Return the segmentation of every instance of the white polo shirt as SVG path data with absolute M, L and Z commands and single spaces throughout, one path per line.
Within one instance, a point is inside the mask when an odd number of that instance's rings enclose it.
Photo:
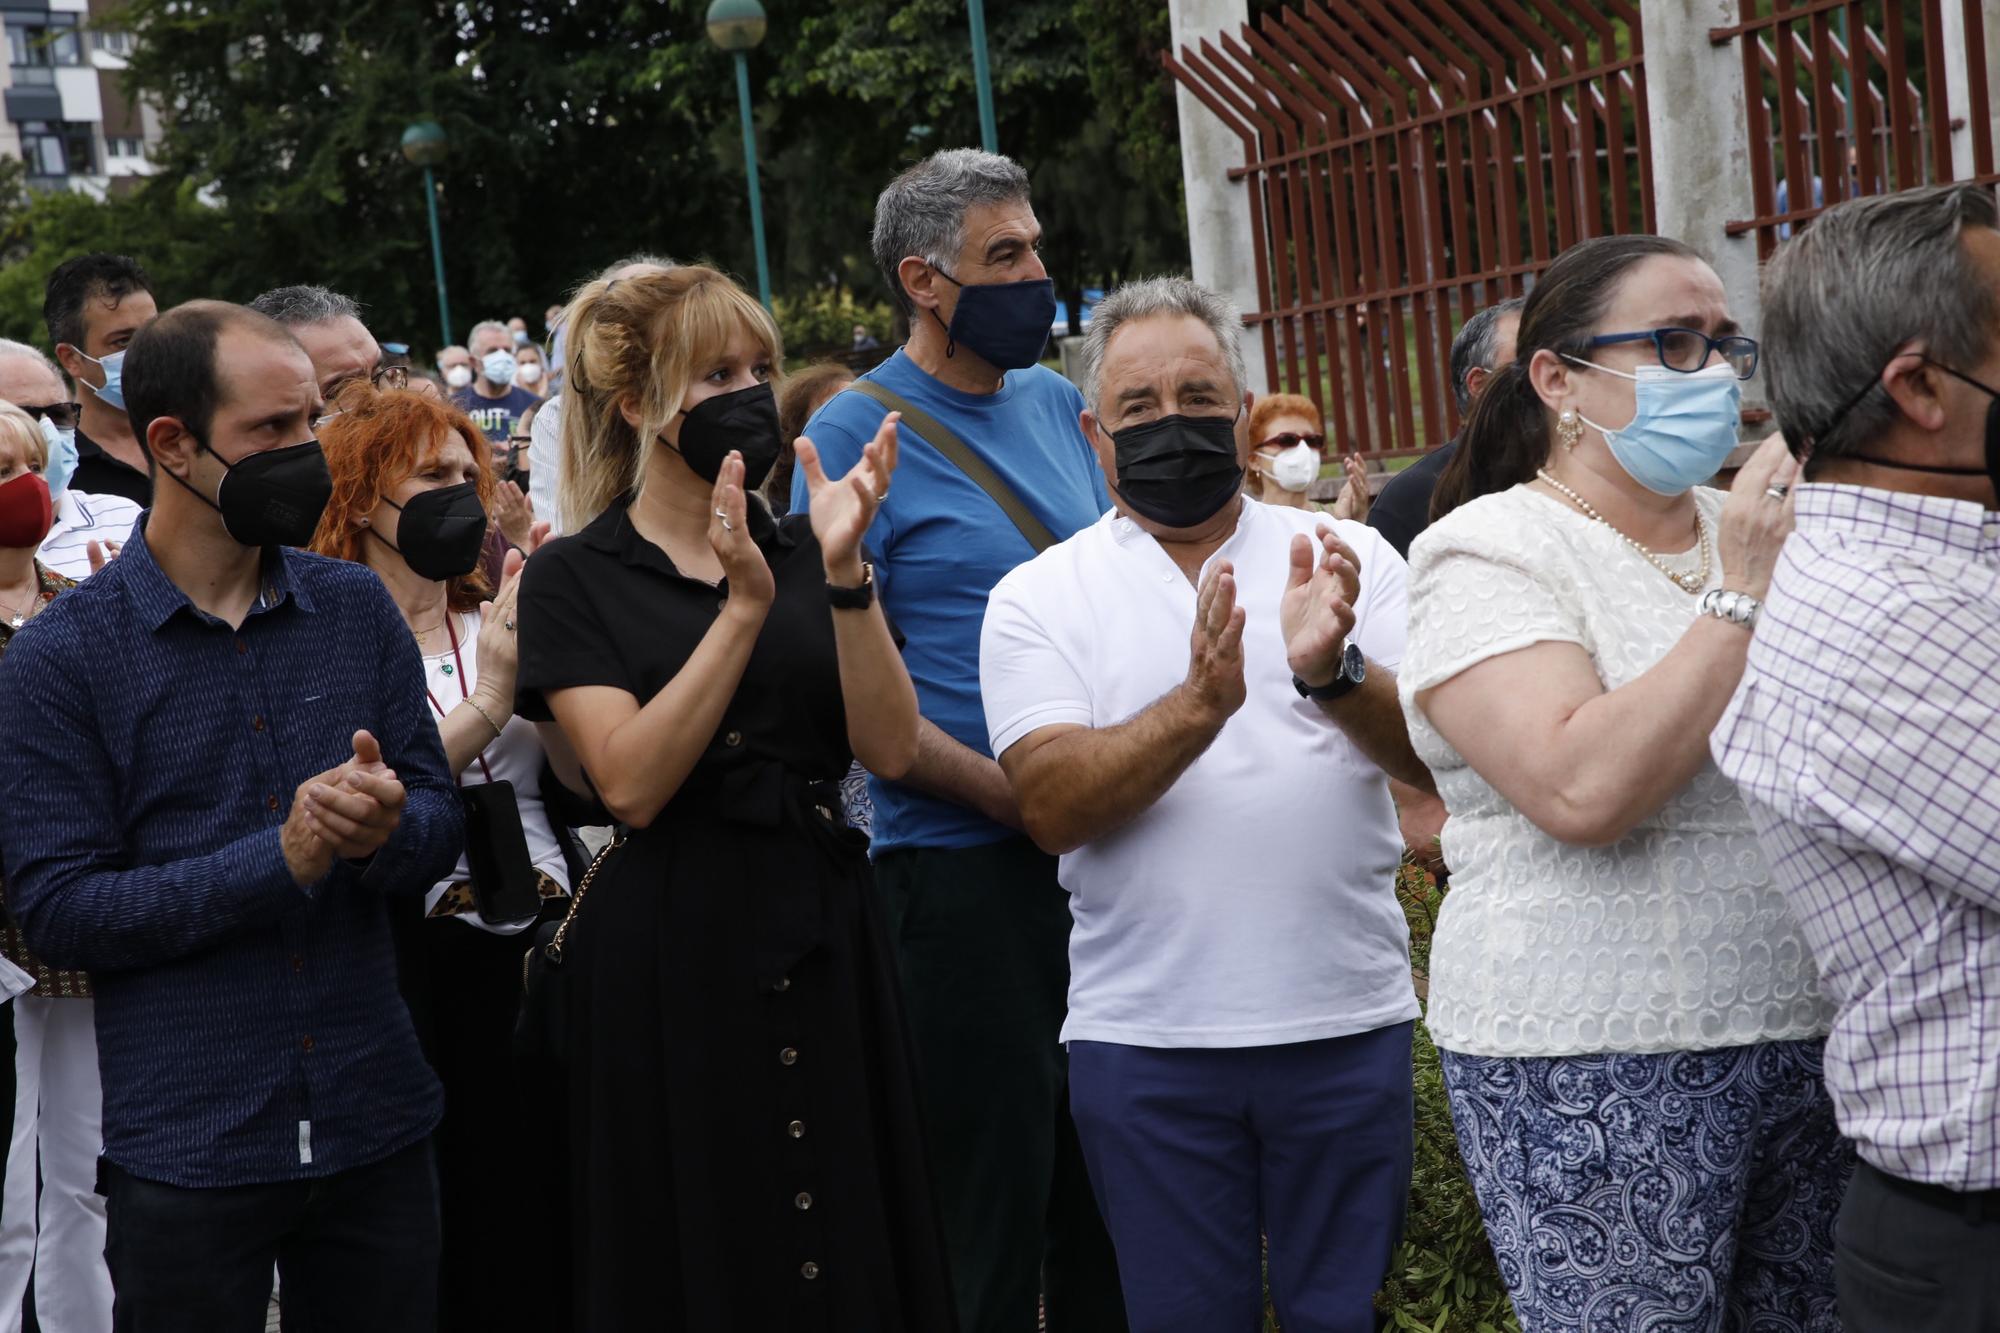
M 1329 525 L 1361 559 L 1361 587 L 1353 638 L 1373 664 L 1394 670 L 1403 655 L 1406 615 L 1404 562 L 1366 525 L 1245 500 L 1236 532 L 1211 559 L 1232 561 L 1245 622 L 1246 702 L 1160 801 L 1130 824 L 1060 859 L 1073 917 L 1069 1011 L 1061 1038 L 1155 1047 L 1243 1047 L 1295 1043 L 1363 1032 L 1416 1017 L 1405 920 L 1393 894 L 1402 843 L 1385 777 L 1315 704 L 1295 692 L 1278 619 L 1293 535 Z M 1115 511 L 1006 576 L 991 593 L 981 641 L 981 687 L 993 753 L 999 755 L 1032 731 L 1059 723 L 1104 728 L 1126 721 L 1183 681 L 1198 592 L 1150 534 Z
M 128 498 L 107 494 L 82 494 L 66 488 L 56 506 L 55 522 L 36 556 L 50 570 L 80 581 L 91 573 L 88 555 L 89 541 L 124 543 L 130 537 L 142 508 Z

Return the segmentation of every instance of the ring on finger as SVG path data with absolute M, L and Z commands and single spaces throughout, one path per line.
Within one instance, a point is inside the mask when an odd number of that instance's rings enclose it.
M 1765 496 L 1772 499 L 1783 501 L 1789 493 L 1790 487 L 1782 482 L 1767 487 L 1764 492 Z

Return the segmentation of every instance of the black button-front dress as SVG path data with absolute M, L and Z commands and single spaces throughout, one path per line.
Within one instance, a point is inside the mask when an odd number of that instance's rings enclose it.
M 576 1328 L 595 1333 L 642 1329 L 721 1333 L 940 1333 L 957 1327 L 924 1153 L 911 1051 L 861 836 L 843 823 L 837 783 L 851 762 L 822 557 L 804 515 L 775 522 L 754 504 L 750 528 L 773 571 L 777 594 L 735 695 L 699 762 L 658 818 L 608 857 L 575 919 L 565 965 L 574 974 L 570 1114 Z M 635 531 L 622 500 L 580 533 L 548 544 L 527 564 L 520 595 L 520 712 L 547 720 L 546 693 L 575 685 L 611 685 L 647 702 L 680 670 L 715 620 L 728 592 L 679 572 L 664 552 Z

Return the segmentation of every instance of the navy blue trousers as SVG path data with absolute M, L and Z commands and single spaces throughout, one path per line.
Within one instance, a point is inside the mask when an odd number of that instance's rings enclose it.
M 1271 1296 L 1285 1333 L 1370 1333 L 1376 1326 L 1372 1302 L 1401 1233 L 1414 1154 L 1410 1024 L 1406 1022 L 1366 1033 L 1289 1045 L 1228 1049 L 1161 1049 L 1083 1041 L 1070 1043 L 1071 1106 L 1092 1184 L 1112 1235 L 1132 1333 L 1254 1333 L 1262 1324 L 1261 1234 L 1267 1241 Z

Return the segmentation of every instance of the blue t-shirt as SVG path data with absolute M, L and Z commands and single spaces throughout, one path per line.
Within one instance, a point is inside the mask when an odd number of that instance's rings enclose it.
M 903 655 L 925 718 L 982 756 L 990 753 L 979 687 L 979 642 L 988 596 L 1002 577 L 1035 554 L 1027 540 L 986 492 L 905 424 L 892 489 L 865 539 L 875 558 L 879 596 L 889 617 L 907 640 Z M 1060 541 L 1095 522 L 1110 506 L 1107 484 L 1079 424 L 1083 396 L 1067 379 L 1041 366 L 1009 373 L 994 395 L 973 395 L 950 389 L 923 371 L 901 350 L 865 375 L 939 420 L 1000 475 Z M 876 853 L 900 847 L 965 847 L 997 841 L 1011 832 L 969 808 L 871 777 L 874 806 L 873 848 Z M 875 399 L 849 389 L 825 403 L 806 428 L 830 477 L 845 476 L 887 413 Z M 793 508 L 802 512 L 807 504 L 803 473 L 793 480 Z
M 469 385 L 452 393 L 451 402 L 469 415 L 492 445 L 505 445 L 510 435 L 514 433 L 522 416 L 544 401 L 534 394 L 517 386 L 511 386 L 506 394 L 498 398 L 487 398 L 479 394 L 475 386 Z

